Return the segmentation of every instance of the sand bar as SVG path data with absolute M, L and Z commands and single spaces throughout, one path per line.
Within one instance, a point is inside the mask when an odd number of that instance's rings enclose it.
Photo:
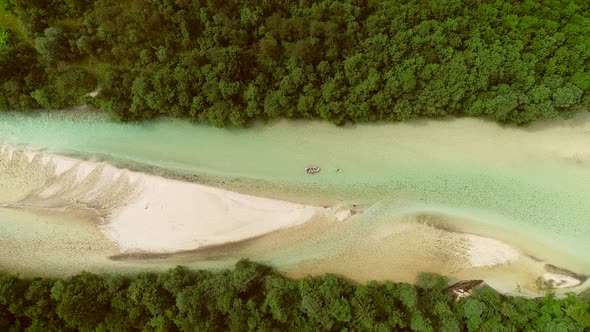
M 152 175 L 120 169 L 103 162 L 85 161 L 58 155 L 29 151 L 25 152 L 4 146 L 1 150 L 4 167 L 13 171 L 3 182 L 5 189 L 19 199 L 0 202 L 7 207 L 36 210 L 67 211 L 91 210 L 95 212 L 100 229 L 114 242 L 122 253 L 133 252 L 170 252 L 196 249 L 200 247 L 235 242 L 304 223 L 319 213 L 335 219 L 334 213 L 328 209 L 242 194 L 197 184 L 178 181 Z M 22 185 L 22 179 L 31 179 L 26 187 Z M 38 175 L 32 179 L 31 174 Z
M 140 181 L 141 194 L 134 202 L 120 209 L 107 224 L 101 227 L 108 237 L 117 243 L 123 252 L 145 251 L 154 252 L 169 252 L 195 249 L 201 247 L 234 242 L 261 235 L 281 229 L 302 224 L 310 219 L 317 213 L 324 213 L 324 209 L 315 207 L 241 194 L 211 187 L 161 178 L 155 176 L 143 175 Z

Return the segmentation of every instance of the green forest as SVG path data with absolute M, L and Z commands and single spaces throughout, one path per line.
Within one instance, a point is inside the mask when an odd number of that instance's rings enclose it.
M 402 121 L 418 117 L 461 116 L 481 116 L 505 123 L 526 124 L 534 120 L 572 116 L 590 106 L 590 1 L 580 0 L 246 0 L 222 1 L 198 0 L 0 0 L 0 110 L 55 109 L 87 104 L 108 112 L 115 120 L 134 121 L 166 116 L 186 118 L 219 126 L 242 126 L 255 119 L 288 118 L 321 119 L 336 123 L 378 121 Z M 98 87 L 101 91 L 95 99 L 84 96 Z
M 590 327 L 590 303 L 572 293 L 560 300 L 551 293 L 537 299 L 503 296 L 487 286 L 476 288 L 473 296 L 456 300 L 446 291 L 447 279 L 434 274 L 421 274 L 416 286 L 403 283 L 383 283 L 371 282 L 365 285 L 354 285 L 334 275 L 296 280 L 287 279 L 266 266 L 241 259 L 233 269 L 214 272 L 190 270 L 181 266 L 160 274 L 146 273 L 130 276 L 83 273 L 64 279 L 33 278 L 27 279 L 12 275 L 0 275 L 0 331 L 72 331 L 76 330 L 117 331 L 299 331 L 538 331 L 587 331 Z

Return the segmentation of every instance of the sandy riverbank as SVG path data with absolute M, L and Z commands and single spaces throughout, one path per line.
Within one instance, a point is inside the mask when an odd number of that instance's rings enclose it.
M 210 187 L 151 176 L 143 175 L 139 181 L 140 193 L 134 201 L 118 210 L 107 224 L 102 227 L 107 236 L 119 245 L 122 252 L 170 252 L 195 249 L 201 247 L 235 242 L 258 236 L 281 229 L 299 225 L 309 220 L 316 214 L 324 214 L 328 215 L 329 211 L 323 208 L 286 202 L 265 198 L 246 195 Z
M 5 196 L 3 206 L 21 209 L 56 211 L 79 215 L 82 210 L 119 249 L 119 254 L 142 253 L 166 253 L 191 250 L 241 241 L 302 224 L 315 217 L 324 221 L 337 221 L 336 227 L 352 215 L 346 206 L 332 209 L 292 203 L 237 193 L 216 188 L 120 169 L 103 162 L 85 161 L 53 154 L 19 150 L 4 145 L 0 150 L 4 177 L 2 181 Z M 518 251 L 498 241 L 483 237 L 446 234 L 443 241 L 428 228 L 421 229 L 405 226 L 401 228 L 412 231 L 409 241 L 417 240 L 420 236 L 431 244 L 428 250 L 429 254 L 455 255 L 466 261 L 462 263 L 475 267 L 499 265 L 513 261 L 518 257 Z M 419 266 L 430 263 L 424 260 Z M 433 233 L 431 240 L 426 234 Z
M 328 209 L 242 194 L 197 184 L 178 181 L 117 168 L 103 162 L 83 161 L 67 157 L 37 152 L 23 151 L 4 146 L 0 151 L 2 155 L 1 163 L 4 176 L 2 182 L 4 200 L 0 202 L 5 207 L 36 210 L 59 211 L 72 213 L 83 210 L 94 216 L 100 228 L 117 246 L 122 253 L 135 252 L 169 252 L 195 249 L 202 247 L 240 241 L 304 223 L 319 213 L 335 220 L 334 212 Z

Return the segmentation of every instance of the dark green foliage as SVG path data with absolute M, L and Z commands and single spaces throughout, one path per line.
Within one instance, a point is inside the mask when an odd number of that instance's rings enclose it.
M 335 275 L 328 275 L 296 281 L 285 278 L 266 266 L 241 259 L 233 270 L 213 271 L 193 271 L 180 266 L 161 274 L 143 273 L 133 276 L 81 274 L 66 279 L 56 280 L 42 278 L 26 279 L 15 276 L 0 276 L 0 330 L 5 331 L 52 331 L 87 330 L 110 331 L 378 331 L 583 331 L 590 328 L 590 304 L 572 294 L 558 300 L 551 294 L 539 299 L 502 296 L 489 287 L 478 287 L 472 297 L 456 301 L 445 291 L 448 279 L 434 274 L 423 274 L 418 279 L 417 285 L 371 282 L 365 285 L 354 285 Z
M 67 26 L 56 25 L 45 29 L 43 35 L 35 38 L 34 43 L 36 49 L 43 58 L 51 62 L 62 60 L 63 61 L 74 61 L 80 58 L 81 54 L 76 43 L 77 37 L 75 30 L 72 29 Z
M 3 331 L 8 331 L 11 327 L 16 325 L 16 320 L 13 314 L 9 311 L 7 306 L 3 305 L 0 305 L 0 329 Z
M 43 66 L 37 62 L 37 55 L 34 49 L 29 45 L 25 43 L 19 43 L 13 47 L 9 48 L 0 49 L 0 75 L 3 79 L 0 83 L 0 108 L 5 109 L 20 108 L 24 109 L 31 108 L 38 108 L 39 106 L 30 94 L 38 87 L 43 86 L 47 80 Z
M 56 309 L 57 314 L 63 321 L 67 322 L 67 327 L 78 328 L 89 328 L 96 325 L 104 320 L 109 310 L 109 297 L 105 287 L 103 278 L 93 274 L 87 273 L 82 274 L 63 280 L 57 281 L 51 290 L 51 298 L 57 302 Z
M 219 126 L 242 126 L 252 119 L 281 117 L 296 118 L 321 118 L 336 123 L 385 120 L 401 121 L 417 117 L 460 116 L 484 116 L 503 122 L 525 124 L 537 119 L 572 116 L 590 104 L 590 2 L 575 0 L 515 1 L 503 0 L 449 0 L 445 1 L 399 0 L 376 1 L 342 0 L 279 1 L 271 0 L 204 1 L 90 0 L 36 1 L 5 1 L 5 11 L 17 16 L 26 45 L 34 45 L 35 49 L 25 60 L 17 59 L 22 50 L 11 31 L 0 28 L 0 71 L 3 63 L 19 63 L 20 72 L 2 76 L 6 82 L 0 91 L 0 109 L 59 108 L 81 102 L 79 89 L 66 96 L 52 90 L 72 67 L 92 72 L 102 89 L 99 100 L 90 102 L 122 120 L 142 120 L 164 115 L 189 118 Z M 24 80 L 34 72 L 41 72 L 42 80 Z M 93 90 L 89 83 L 85 92 Z

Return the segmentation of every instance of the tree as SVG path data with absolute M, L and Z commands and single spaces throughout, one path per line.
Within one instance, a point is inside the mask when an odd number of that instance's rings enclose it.
M 485 309 L 485 305 L 477 299 L 466 299 L 462 307 L 462 315 L 467 319 L 466 324 L 469 331 L 477 331 L 483 322 L 482 315 Z
M 107 293 L 102 278 L 94 274 L 85 272 L 79 275 L 63 280 L 57 281 L 51 290 L 51 298 L 57 302 L 56 312 L 58 316 L 67 323 L 68 326 L 74 328 L 91 328 L 95 326 L 105 318 L 109 309 L 109 302 Z
M 269 276 L 265 282 L 265 289 L 266 289 L 264 302 L 262 304 L 262 310 L 272 315 L 273 319 L 280 323 L 287 324 L 292 323 L 297 314 L 296 309 L 292 304 L 301 302 L 299 291 L 294 283 L 283 278 L 274 276 Z
M 28 282 L 16 276 L 0 276 L 0 305 L 6 306 L 9 311 L 14 314 L 18 315 L 23 313 L 25 306 L 25 293 L 28 287 Z
M 339 329 L 344 323 L 348 322 L 352 319 L 351 308 L 347 299 L 351 291 L 350 286 L 346 284 L 343 280 L 333 275 L 329 274 L 321 278 L 309 281 L 305 280 L 300 282 L 299 287 L 301 299 L 300 307 L 310 320 L 324 329 Z
M 77 68 L 73 68 L 71 69 L 60 73 L 55 76 L 53 85 L 55 93 L 54 107 L 65 107 L 74 106 L 80 103 L 82 97 L 96 89 L 97 85 L 97 79 L 83 69 Z
M 166 331 L 189 330 L 270 331 L 306 331 L 329 330 L 380 331 L 410 330 L 417 331 L 456 331 L 461 330 L 496 331 L 500 330 L 581 331 L 588 328 L 590 321 L 588 302 L 572 293 L 559 300 L 553 294 L 537 299 L 503 296 L 488 287 L 476 288 L 473 296 L 456 301 L 441 294 L 441 289 L 446 282 L 443 277 L 432 274 L 423 274 L 420 278 L 421 287 L 405 284 L 371 282 L 365 285 L 354 285 L 334 275 L 328 275 L 300 280 L 291 280 L 275 272 L 270 267 L 241 259 L 232 270 L 208 271 L 195 271 L 181 266 L 162 273 L 142 273 L 125 276 L 113 274 L 99 275 L 84 273 L 63 279 L 38 278 L 27 279 L 16 276 L 0 276 L 0 327 L 7 331 L 84 330 L 145 330 Z
M 55 282 L 51 279 L 35 278 L 31 282 L 25 294 L 25 298 L 27 303 L 27 307 L 24 314 L 32 320 L 32 325 L 36 327 L 37 330 L 55 330 L 64 325 L 60 320 L 55 311 L 55 302 L 51 297 L 51 290 Z M 31 330 L 35 330 L 33 327 Z
M 337 123 L 371 121 L 405 121 L 416 117 L 469 116 L 490 117 L 500 122 L 524 125 L 536 120 L 577 114 L 589 103 L 590 5 L 582 1 L 558 0 L 540 2 L 499 0 L 494 2 L 468 0 L 381 2 L 339 0 L 335 1 L 221 1 L 118 1 L 106 0 L 26 1 L 4 0 L 2 4 L 11 16 L 0 30 L 0 71 L 8 86 L 0 88 L 0 105 L 4 108 L 64 107 L 85 102 L 100 107 L 117 119 L 126 121 L 151 119 L 161 115 L 190 118 L 219 126 L 242 126 L 260 118 L 317 118 Z M 81 69 L 91 72 L 103 89 L 99 98 L 79 98 L 79 89 L 54 91 L 62 73 Z M 27 44 L 36 46 L 24 63 L 19 57 Z M 31 84 L 22 80 L 32 73 L 46 77 Z M 118 72 L 119 84 L 113 84 L 112 72 Z
M 567 108 L 580 103 L 580 101 L 583 91 L 577 87 L 572 84 L 568 83 L 568 84 L 555 90 L 553 94 L 554 105 L 559 108 Z
M 566 300 L 568 304 L 569 304 L 565 310 L 566 315 L 573 319 L 577 324 L 583 328 L 590 329 L 590 303 L 585 303 L 578 299 L 574 293 L 569 293 Z
M 35 48 L 39 53 L 50 61 L 67 60 L 71 60 L 76 59 L 79 55 L 76 47 L 75 51 L 70 44 L 70 33 L 63 27 L 55 26 L 45 29 L 43 36 L 35 38 Z

